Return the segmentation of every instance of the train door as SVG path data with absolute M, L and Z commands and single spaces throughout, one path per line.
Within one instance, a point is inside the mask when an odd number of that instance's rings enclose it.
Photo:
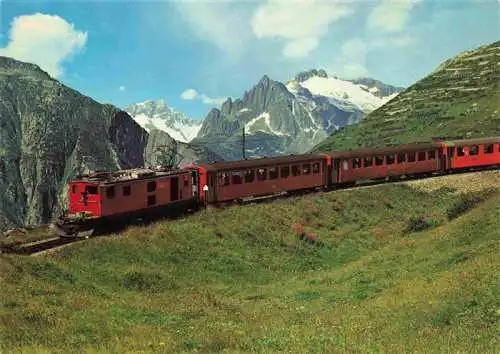
M 192 196 L 195 198 L 199 196 L 199 186 L 200 180 L 199 173 L 197 170 L 193 170 L 192 173 Z
M 207 201 L 210 202 L 216 202 L 217 198 L 216 197 L 216 190 L 217 186 L 216 185 L 215 172 L 212 172 L 208 173 L 208 182 Z
M 446 165 L 445 166 L 446 161 L 445 160 L 445 156 L 443 156 L 443 152 L 442 149 L 437 149 L 437 167 L 439 171 L 443 170 L 444 169 Z
M 170 180 L 170 187 L 171 201 L 177 201 L 179 198 L 179 178 L 177 177 L 171 177 Z
M 332 179 L 332 183 L 334 184 L 339 183 L 340 177 L 340 170 L 339 165 L 340 167 L 340 163 L 339 159 L 334 159 L 333 162 L 333 167 L 331 173 Z
M 447 155 L 445 159 L 445 165 L 446 170 L 448 170 L 452 168 L 453 166 L 455 148 L 454 146 L 452 147 L 448 147 L 447 150 Z

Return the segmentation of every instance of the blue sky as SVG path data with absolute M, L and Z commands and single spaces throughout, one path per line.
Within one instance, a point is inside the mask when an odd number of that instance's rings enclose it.
M 65 84 L 104 103 L 111 103 L 119 107 L 149 99 L 163 99 L 170 105 L 195 118 L 201 118 L 226 97 L 239 98 L 265 74 L 276 80 L 287 81 L 300 71 L 311 68 L 324 68 L 330 73 L 342 77 L 369 76 L 394 85 L 408 86 L 432 71 L 444 60 L 459 53 L 500 39 L 500 3 L 496 0 L 288 0 L 162 1 L 122 0 L 88 1 L 81 0 L 49 1 L 0 0 L 0 54 L 35 63 Z

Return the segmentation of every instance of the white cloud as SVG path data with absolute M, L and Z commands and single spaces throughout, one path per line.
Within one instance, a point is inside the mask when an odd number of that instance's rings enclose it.
M 359 38 L 354 38 L 344 42 L 341 48 L 341 54 L 344 59 L 349 60 L 355 60 L 359 58 L 365 58 L 367 51 L 367 46 L 365 42 Z
M 245 47 L 246 42 L 250 37 L 251 34 L 248 22 L 248 16 L 244 6 L 234 6 L 234 1 L 221 1 L 217 2 L 213 1 L 180 1 L 175 3 L 178 10 L 183 18 L 197 36 L 214 44 L 221 50 L 229 54 L 234 55 L 240 54 Z
M 53 16 L 40 13 L 15 17 L 11 24 L 10 35 L 10 40 L 6 47 L 0 49 L 0 55 L 11 57 L 18 60 L 29 62 L 39 65 L 42 69 L 48 72 L 52 77 L 60 77 L 63 73 L 62 63 L 76 53 L 82 50 L 87 40 L 87 32 L 82 32 L 75 29 L 73 24 L 68 23 L 62 18 L 58 16 Z
M 186 89 L 186 90 L 182 92 L 181 97 L 184 100 L 192 100 L 198 97 L 198 93 L 195 89 L 189 88 L 191 89 Z
M 126 87 L 125 89 L 125 86 L 120 86 L 119 89 L 119 91 L 123 91 L 121 92 L 125 91 Z
M 416 39 L 408 35 L 394 35 L 392 36 L 375 36 L 364 39 L 358 38 L 352 38 L 347 40 L 342 44 L 340 52 L 339 63 L 340 71 L 343 76 L 347 78 L 351 78 L 369 75 L 369 71 L 366 67 L 366 59 L 371 51 L 383 48 L 386 50 L 391 47 L 403 47 L 415 44 L 416 43 Z
M 359 63 L 351 63 L 349 64 L 345 64 L 342 68 L 342 74 L 345 78 L 349 79 L 356 78 L 364 76 L 369 76 L 369 72 L 364 65 L 363 65 Z
M 204 104 L 211 105 L 219 105 L 223 103 L 226 99 L 227 98 L 211 98 L 208 96 L 204 94 L 200 93 L 196 90 L 192 88 L 190 88 L 183 91 L 180 96 L 182 100 L 192 100 L 197 99 L 201 100 Z
M 328 31 L 328 26 L 333 23 L 353 13 L 352 9 L 346 5 L 347 1 L 340 3 L 330 1 L 302 0 L 268 0 L 257 9 L 251 21 L 253 31 L 257 38 L 278 38 L 285 39 L 287 42 L 283 50 L 283 56 L 294 58 L 299 58 L 307 56 L 310 52 L 316 48 L 320 40 Z
M 367 24 L 368 29 L 374 30 L 372 29 L 388 32 L 397 32 L 403 30 L 407 23 L 409 12 L 413 7 L 423 0 L 381 0 L 379 4 L 374 8 L 368 17 Z
M 365 42 L 359 38 L 352 38 L 344 42 L 341 48 L 341 72 L 344 77 L 349 78 L 353 78 L 361 76 L 367 76 L 369 73 L 365 66 L 366 56 L 368 52 L 369 48 Z
M 283 50 L 283 55 L 287 57 L 294 58 L 300 58 L 307 57 L 308 53 L 317 47 L 319 40 L 316 38 L 310 37 L 312 38 L 302 38 L 292 41 L 288 42 L 285 46 Z

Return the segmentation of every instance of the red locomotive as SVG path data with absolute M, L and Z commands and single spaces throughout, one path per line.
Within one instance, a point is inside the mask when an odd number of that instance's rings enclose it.
M 352 185 L 359 181 L 427 175 L 473 168 L 500 166 L 500 137 L 467 140 L 439 141 L 429 143 L 411 144 L 394 147 L 348 150 L 350 151 L 298 155 L 204 164 L 194 164 L 181 169 L 162 168 L 154 169 L 137 169 L 87 175 L 69 184 L 69 213 L 59 218 L 55 224 L 61 236 L 73 236 L 82 231 L 91 230 L 99 226 L 125 223 L 138 218 L 152 218 L 197 209 L 202 206 L 252 199 L 303 190 L 326 189 L 342 185 Z

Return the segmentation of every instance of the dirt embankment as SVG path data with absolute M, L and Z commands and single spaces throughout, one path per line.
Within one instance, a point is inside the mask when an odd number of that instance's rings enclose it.
M 455 189 L 457 194 L 464 193 L 473 193 L 483 191 L 489 189 L 500 188 L 500 170 L 494 170 L 490 171 L 487 171 L 459 174 L 448 175 L 424 179 L 416 180 L 405 182 L 408 186 L 425 191 L 431 191 L 446 187 L 451 189 Z

